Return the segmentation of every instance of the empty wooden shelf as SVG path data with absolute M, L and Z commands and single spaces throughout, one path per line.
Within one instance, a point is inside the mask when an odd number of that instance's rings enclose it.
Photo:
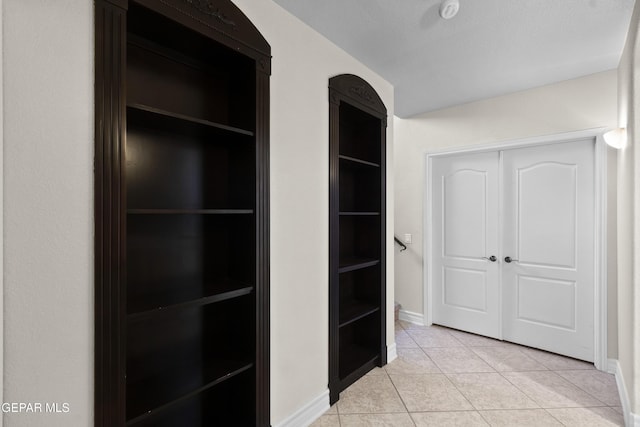
M 96 0 L 96 162 L 95 166 L 96 234 L 96 330 L 95 425 L 99 427 L 202 427 L 214 425 L 269 426 L 269 253 L 268 129 L 270 46 L 231 0 L 219 0 L 213 10 L 208 2 L 176 0 Z
M 329 80 L 330 120 L 330 251 L 329 274 L 329 378 L 330 400 L 332 404 L 338 400 L 340 392 L 376 366 L 386 365 L 386 304 L 385 230 L 386 182 L 385 167 L 386 137 L 386 108 L 375 91 L 367 82 L 354 75 L 340 75 Z

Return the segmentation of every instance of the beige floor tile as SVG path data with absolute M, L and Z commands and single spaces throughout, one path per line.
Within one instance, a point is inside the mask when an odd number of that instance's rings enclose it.
M 337 415 L 324 415 L 319 418 L 313 423 L 312 423 L 310 427 L 340 427 L 340 423 L 339 416 Z
M 521 347 L 521 351 L 539 362 L 549 369 L 552 370 L 578 370 L 595 369 L 594 365 L 590 363 L 544 351 L 527 347 Z
M 488 425 L 477 411 L 454 411 L 452 412 L 430 412 L 412 413 L 410 414 L 414 421 L 417 427 L 483 427 Z
M 329 415 L 338 414 L 337 409 L 337 405 L 335 404 L 331 406 L 330 406 L 329 410 L 326 411 L 324 415 Z
M 501 372 L 510 371 L 520 371 L 547 370 L 547 368 L 515 347 L 475 347 L 470 349 L 493 368 L 497 371 Z
M 424 351 L 439 368 L 445 373 L 462 373 L 495 372 L 492 368 L 468 348 L 461 347 L 455 348 L 425 348 Z
M 374 375 L 370 376 L 365 376 L 341 393 L 340 399 L 337 403 L 337 409 L 340 414 L 359 413 L 383 413 L 406 412 L 406 409 L 401 400 L 394 386 L 387 375 Z
M 451 374 L 447 375 L 457 389 L 466 397 L 475 408 L 479 410 L 502 409 L 519 409 L 540 408 L 537 404 L 514 386 L 502 376 L 497 373 L 473 373 L 469 374 Z
M 528 372 L 506 372 L 501 374 L 513 384 L 543 408 L 575 407 L 598 406 L 603 406 L 603 404 L 587 393 L 569 382 L 554 372 L 548 371 L 532 371 Z
M 395 333 L 395 341 L 397 349 L 404 348 L 419 348 L 416 342 L 409 336 L 407 332 L 403 330 L 404 331 L 399 331 Z
M 440 369 L 432 361 L 420 348 L 415 349 L 397 348 L 398 358 L 385 366 L 387 373 L 394 374 L 418 374 L 441 373 Z
M 373 369 L 366 374 L 366 376 L 373 376 L 382 375 L 386 375 L 386 372 L 384 367 L 374 367 Z
M 409 322 L 402 320 L 400 320 L 397 322 L 404 330 L 419 329 L 425 328 L 425 326 L 421 325 L 419 325 Z
M 446 330 L 439 328 L 431 328 L 427 329 L 418 329 L 408 330 L 407 332 L 419 346 L 423 348 L 444 347 L 463 347 L 462 343 L 456 339 Z
M 399 413 L 395 414 L 358 414 L 340 415 L 341 427 L 376 427 L 380 426 L 389 427 L 413 427 L 414 425 L 411 418 L 408 413 Z
M 396 321 L 394 324 L 394 326 L 395 332 L 404 331 L 404 329 L 400 323 L 400 321 Z
M 504 346 L 510 344 L 499 340 L 470 333 L 457 330 L 450 329 L 449 331 L 455 338 L 461 342 L 466 346 L 471 347 L 497 347 Z
M 620 414 L 624 415 L 623 408 L 620 406 L 614 406 L 610 408 L 612 409 Z
M 543 409 L 530 409 L 526 410 L 507 410 L 485 411 L 480 412 L 483 418 L 493 427 L 539 427 L 562 426 L 559 422 Z
M 602 402 L 609 406 L 620 406 L 621 402 L 619 396 L 616 381 L 614 375 L 595 370 L 572 370 L 570 371 L 555 371 L 561 376 L 573 384 L 584 390 Z
M 597 407 L 595 408 L 574 408 L 548 409 L 548 412 L 566 426 L 575 427 L 603 427 L 624 426 L 624 420 L 623 415 L 608 407 Z
M 471 405 L 465 398 L 443 374 L 425 374 L 423 375 L 390 375 L 391 378 L 409 412 L 438 411 L 469 410 L 474 408 Z

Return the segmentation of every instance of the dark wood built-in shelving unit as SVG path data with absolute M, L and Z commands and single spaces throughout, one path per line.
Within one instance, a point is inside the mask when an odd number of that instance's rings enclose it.
M 386 108 L 373 88 L 365 81 L 355 75 L 340 75 L 329 80 L 330 121 L 330 200 L 329 325 L 329 378 L 330 400 L 332 404 L 338 400 L 340 392 L 376 366 L 386 365 L 386 285 L 385 236 L 386 176 L 385 172 L 386 148 Z
M 96 115 L 95 166 L 96 264 L 95 425 L 99 427 L 269 426 L 269 190 L 268 152 L 270 47 L 253 25 L 230 0 L 95 0 L 96 50 Z

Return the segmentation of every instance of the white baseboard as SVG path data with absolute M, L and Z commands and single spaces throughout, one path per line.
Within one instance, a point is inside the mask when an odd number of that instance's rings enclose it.
M 395 343 L 392 344 L 388 345 L 387 346 L 387 363 L 391 362 L 397 358 L 397 348 Z
M 625 422 L 625 426 L 630 427 L 640 427 L 640 415 L 632 412 L 628 393 L 624 378 L 622 374 L 621 367 L 619 361 L 615 359 L 608 359 L 608 370 L 615 375 L 616 382 L 621 402 Z
M 308 427 L 321 416 L 330 408 L 330 404 L 329 389 L 310 401 L 284 420 L 273 425 L 273 427 Z
M 399 312 L 399 320 L 401 320 L 405 321 L 419 325 L 424 325 L 424 319 L 423 314 L 419 313 L 417 313 L 401 309 Z

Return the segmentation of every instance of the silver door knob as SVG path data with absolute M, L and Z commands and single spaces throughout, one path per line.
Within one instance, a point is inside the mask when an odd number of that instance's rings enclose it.
M 497 261 L 497 257 L 493 255 L 489 257 L 481 257 L 484 259 L 488 260 L 492 262 L 496 262 Z
M 516 262 L 519 260 L 513 259 L 512 258 L 508 256 L 504 258 L 504 261 L 507 263 Z

